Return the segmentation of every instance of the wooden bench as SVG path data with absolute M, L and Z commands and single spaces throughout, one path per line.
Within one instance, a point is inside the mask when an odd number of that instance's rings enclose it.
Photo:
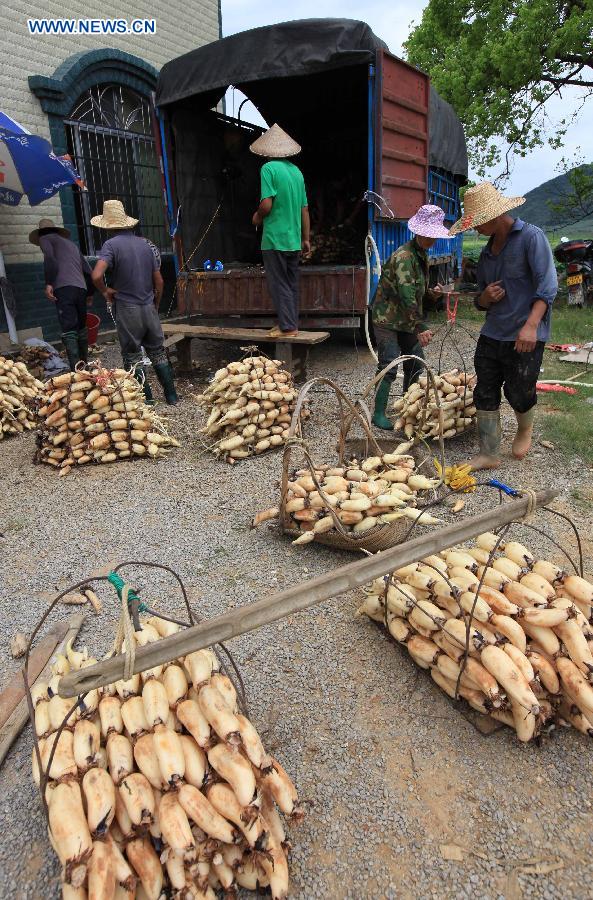
M 180 372 L 190 372 L 192 368 L 191 341 L 197 339 L 239 342 L 246 346 L 265 344 L 274 344 L 273 357 L 283 361 L 287 370 L 291 372 L 296 381 L 304 381 L 307 377 L 308 352 L 311 346 L 324 342 L 330 337 L 329 332 L 304 331 L 293 337 L 281 338 L 271 337 L 265 329 L 218 327 L 195 325 L 162 323 L 166 348 L 176 348 Z

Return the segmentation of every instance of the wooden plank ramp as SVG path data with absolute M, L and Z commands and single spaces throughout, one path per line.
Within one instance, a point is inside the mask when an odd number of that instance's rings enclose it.
M 432 554 L 524 517 L 531 508 L 531 495 L 505 503 L 478 515 L 468 518 L 330 571 L 322 575 L 228 612 L 156 642 L 136 649 L 133 672 L 138 673 L 187 654 L 246 633 L 356 588 L 361 587 L 374 579 Z M 111 683 L 123 678 L 125 657 L 119 654 L 85 669 L 67 674 L 60 680 L 59 689 L 60 696 L 68 698 Z M 546 505 L 556 496 L 557 491 L 547 489 L 536 493 L 535 502 L 538 507 Z
M 330 336 L 328 331 L 301 331 L 297 335 L 289 337 L 272 337 L 267 330 L 251 328 L 236 328 L 163 323 L 162 328 L 165 335 L 181 334 L 186 337 L 200 339 L 232 341 L 243 341 L 254 344 L 263 343 L 287 343 L 310 346 L 325 342 Z
M 162 327 L 165 338 L 165 347 L 171 349 L 175 346 L 180 372 L 190 373 L 193 368 L 191 345 L 193 339 L 239 342 L 244 346 L 267 344 L 274 344 L 273 353 L 275 358 L 281 360 L 288 371 L 294 376 L 295 380 L 301 382 L 307 380 L 308 351 L 310 347 L 325 342 L 331 335 L 326 331 L 302 331 L 291 337 L 271 336 L 266 329 L 210 326 L 170 323 L 163 323 Z

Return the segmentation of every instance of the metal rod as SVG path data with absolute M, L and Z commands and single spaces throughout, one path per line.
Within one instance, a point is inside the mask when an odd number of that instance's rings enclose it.
M 463 541 L 473 538 L 486 530 L 491 530 L 524 517 L 530 507 L 530 498 L 524 497 L 501 505 L 475 516 L 333 570 L 323 575 L 224 614 L 154 643 L 137 648 L 133 672 L 137 673 L 167 662 L 173 659 L 251 631 L 365 584 L 380 576 Z M 59 680 L 59 693 L 64 699 L 115 682 L 123 677 L 125 656 L 118 655 L 85 669 L 69 673 Z M 535 494 L 537 507 L 544 506 L 556 496 L 557 491 L 546 489 Z

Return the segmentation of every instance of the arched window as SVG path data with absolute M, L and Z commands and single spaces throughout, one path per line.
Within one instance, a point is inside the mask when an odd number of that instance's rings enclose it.
M 104 200 L 120 199 L 129 215 L 139 219 L 142 234 L 150 239 L 161 249 L 170 250 L 170 241 L 166 232 L 160 171 L 156 155 L 153 133 L 150 102 L 147 98 L 126 87 L 114 84 L 100 84 L 92 87 L 79 97 L 70 115 L 64 120 L 69 150 L 78 171 L 85 182 L 87 190 L 76 192 L 76 215 L 81 249 L 87 255 L 94 256 L 109 235 L 91 226 L 90 221 L 93 216 L 101 214 Z

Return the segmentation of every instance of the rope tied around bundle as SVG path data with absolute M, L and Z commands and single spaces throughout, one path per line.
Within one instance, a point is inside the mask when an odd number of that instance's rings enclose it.
M 114 650 L 116 655 L 121 652 L 123 643 L 125 639 L 124 681 L 130 680 L 134 672 L 135 656 L 135 648 L 134 627 L 130 615 L 130 594 L 134 594 L 130 586 L 124 583 L 120 591 L 118 587 L 118 593 L 121 598 L 121 611 L 116 635 L 114 643 Z
M 528 488 L 520 489 L 519 494 L 527 498 L 528 504 L 527 510 L 521 518 L 522 521 L 526 523 L 530 522 L 534 515 L 537 507 L 537 496 L 535 490 Z

